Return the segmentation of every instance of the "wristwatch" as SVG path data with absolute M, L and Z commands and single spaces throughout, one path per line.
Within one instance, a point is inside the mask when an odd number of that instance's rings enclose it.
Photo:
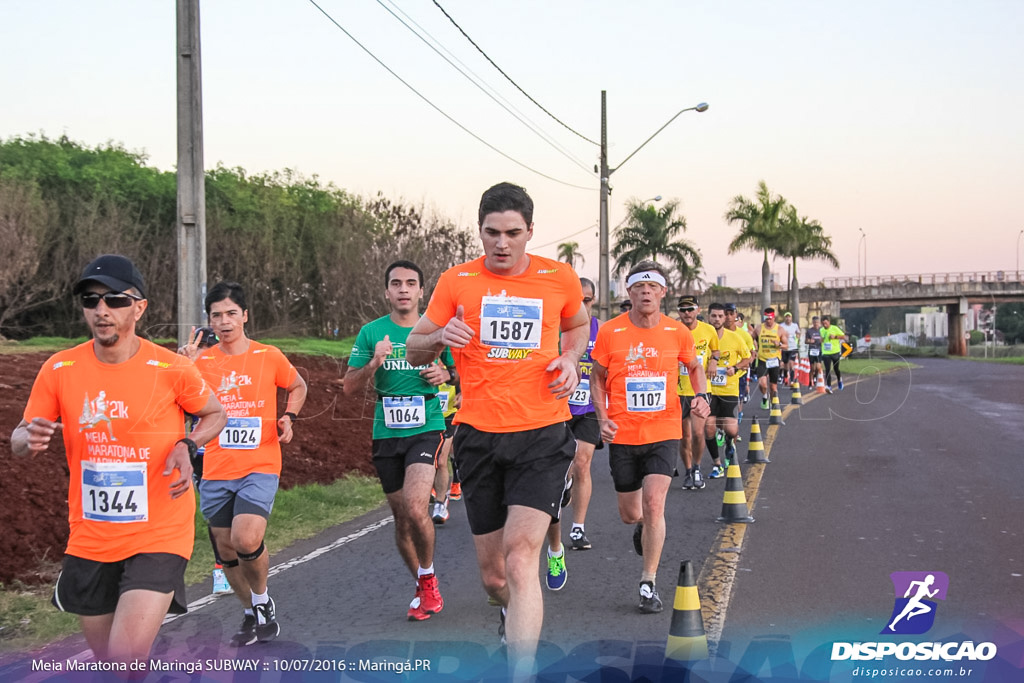
M 178 440 L 176 443 L 184 443 L 188 449 L 188 453 L 190 460 L 194 460 L 196 457 L 198 451 L 198 447 L 195 441 L 186 437 Z

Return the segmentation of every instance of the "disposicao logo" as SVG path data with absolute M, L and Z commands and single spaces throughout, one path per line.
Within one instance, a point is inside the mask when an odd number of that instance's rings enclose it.
M 933 626 L 937 608 L 936 599 L 945 601 L 950 579 L 945 573 L 937 571 L 928 572 L 894 572 L 890 574 L 895 593 L 894 607 L 887 626 L 879 633 L 884 634 L 900 634 L 909 635 L 926 633 Z
M 945 601 L 950 579 L 945 573 L 937 571 L 920 572 L 893 572 L 890 576 L 893 585 L 895 596 L 893 609 L 886 626 L 880 633 L 884 635 L 923 635 L 933 627 L 938 605 L 937 600 Z M 990 642 L 943 642 L 834 642 L 831 655 L 832 661 L 851 660 L 881 660 L 886 657 L 893 656 L 900 660 L 986 661 L 996 657 L 997 646 Z

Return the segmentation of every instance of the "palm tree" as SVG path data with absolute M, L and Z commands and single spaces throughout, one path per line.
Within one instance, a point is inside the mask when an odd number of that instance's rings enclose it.
M 643 259 L 661 260 L 670 266 L 669 299 L 673 288 L 674 281 L 685 288 L 701 280 L 702 258 L 699 250 L 692 242 L 677 236 L 687 228 L 685 217 L 677 213 L 680 205 L 679 199 L 668 201 L 661 208 L 634 199 L 627 202 L 627 216 L 623 224 L 615 230 L 615 244 L 611 253 L 615 259 L 614 272 L 616 277 Z
M 771 277 L 768 259 L 769 252 L 779 255 L 780 221 L 788 202 L 779 195 L 772 195 L 768 189 L 765 182 L 760 180 L 757 193 L 752 200 L 740 195 L 734 197 L 725 215 L 726 220 L 730 223 L 740 223 L 742 228 L 730 244 L 727 251 L 731 254 L 744 249 L 764 252 L 762 268 L 762 310 L 771 305 Z
M 799 287 L 797 276 L 797 259 L 827 261 L 834 269 L 839 267 L 838 259 L 831 250 L 832 240 L 824 232 L 822 227 L 818 221 L 799 216 L 795 207 L 787 206 L 780 224 L 779 254 L 792 259 L 792 280 L 790 286 L 790 304 L 798 325 L 800 325 L 800 310 Z
M 557 260 L 568 263 L 575 269 L 577 260 L 578 260 L 581 266 L 585 263 L 584 255 L 579 251 L 579 244 L 575 240 L 558 244 L 558 251 Z

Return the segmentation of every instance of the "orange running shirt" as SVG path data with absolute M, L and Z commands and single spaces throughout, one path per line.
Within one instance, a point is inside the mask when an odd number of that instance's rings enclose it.
M 568 398 L 556 399 L 547 386 L 557 374 L 546 370 L 549 363 L 559 355 L 559 332 L 562 318 L 573 317 L 582 307 L 582 289 L 577 275 L 568 264 L 529 254 L 530 263 L 526 273 L 512 277 L 494 274 L 484 267 L 484 257 L 453 267 L 441 275 L 426 311 L 427 318 L 442 328 L 454 316 L 459 305 L 464 306 L 464 322 L 477 333 L 466 347 L 451 349 L 461 381 L 462 402 L 453 422 L 468 424 L 481 431 L 503 433 L 534 429 L 569 420 Z
M 250 340 L 247 352 L 235 355 L 225 354 L 218 345 L 204 350 L 195 362 L 204 378 L 214 391 L 227 412 L 228 422 L 218 437 L 206 444 L 203 478 L 211 480 L 234 480 L 255 472 L 280 476 L 282 462 L 277 427 L 277 388 L 287 388 L 296 378 L 297 371 L 280 350 L 275 347 Z
M 27 422 L 36 417 L 61 421 L 70 475 L 68 500 L 70 531 L 66 554 L 101 562 L 117 562 L 139 553 L 170 553 L 189 559 L 193 549 L 195 498 L 190 492 L 172 500 L 168 485 L 179 475 L 163 476 L 166 458 L 178 440 L 185 436 L 184 412 L 198 412 L 206 406 L 212 391 L 193 364 L 183 357 L 140 338 L 140 350 L 126 362 L 112 366 L 96 360 L 92 340 L 51 356 L 37 375 L 23 416 Z
M 682 413 L 676 388 L 679 375 L 679 363 L 689 364 L 697 357 L 692 334 L 682 323 L 662 314 L 659 324 L 652 328 L 639 328 L 630 321 L 628 313 L 623 313 L 601 326 L 591 355 L 593 359 L 607 369 L 605 389 L 608 395 L 608 417 L 617 424 L 618 430 L 613 443 L 629 445 L 648 444 L 682 437 L 681 419 Z

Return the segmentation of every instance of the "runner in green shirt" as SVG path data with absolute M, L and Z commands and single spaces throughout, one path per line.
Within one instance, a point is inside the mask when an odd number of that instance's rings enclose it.
M 843 390 L 844 386 L 839 366 L 842 348 L 841 341 L 846 339 L 845 333 L 837 326 L 833 325 L 829 316 L 822 316 L 820 333 L 822 342 L 822 360 L 824 368 L 826 392 L 832 395 L 831 380 L 831 369 L 835 370 L 839 391 Z
M 421 367 L 411 366 L 406 360 L 406 339 L 419 318 L 419 303 L 423 295 L 423 273 L 417 265 L 408 261 L 396 261 L 385 270 L 386 296 L 392 313 L 362 327 L 350 356 L 344 382 L 345 395 L 356 395 L 371 388 L 376 392 L 373 431 L 373 461 L 395 519 L 397 545 L 400 554 L 417 581 L 417 590 L 407 614 L 409 620 L 424 620 L 441 611 L 443 604 L 433 566 L 435 531 L 428 509 L 428 503 L 435 472 L 435 463 L 441 449 L 445 425 L 440 403 L 436 396 L 438 385 L 453 379 L 447 367 L 455 367 L 450 351 L 445 348 L 440 360 Z

